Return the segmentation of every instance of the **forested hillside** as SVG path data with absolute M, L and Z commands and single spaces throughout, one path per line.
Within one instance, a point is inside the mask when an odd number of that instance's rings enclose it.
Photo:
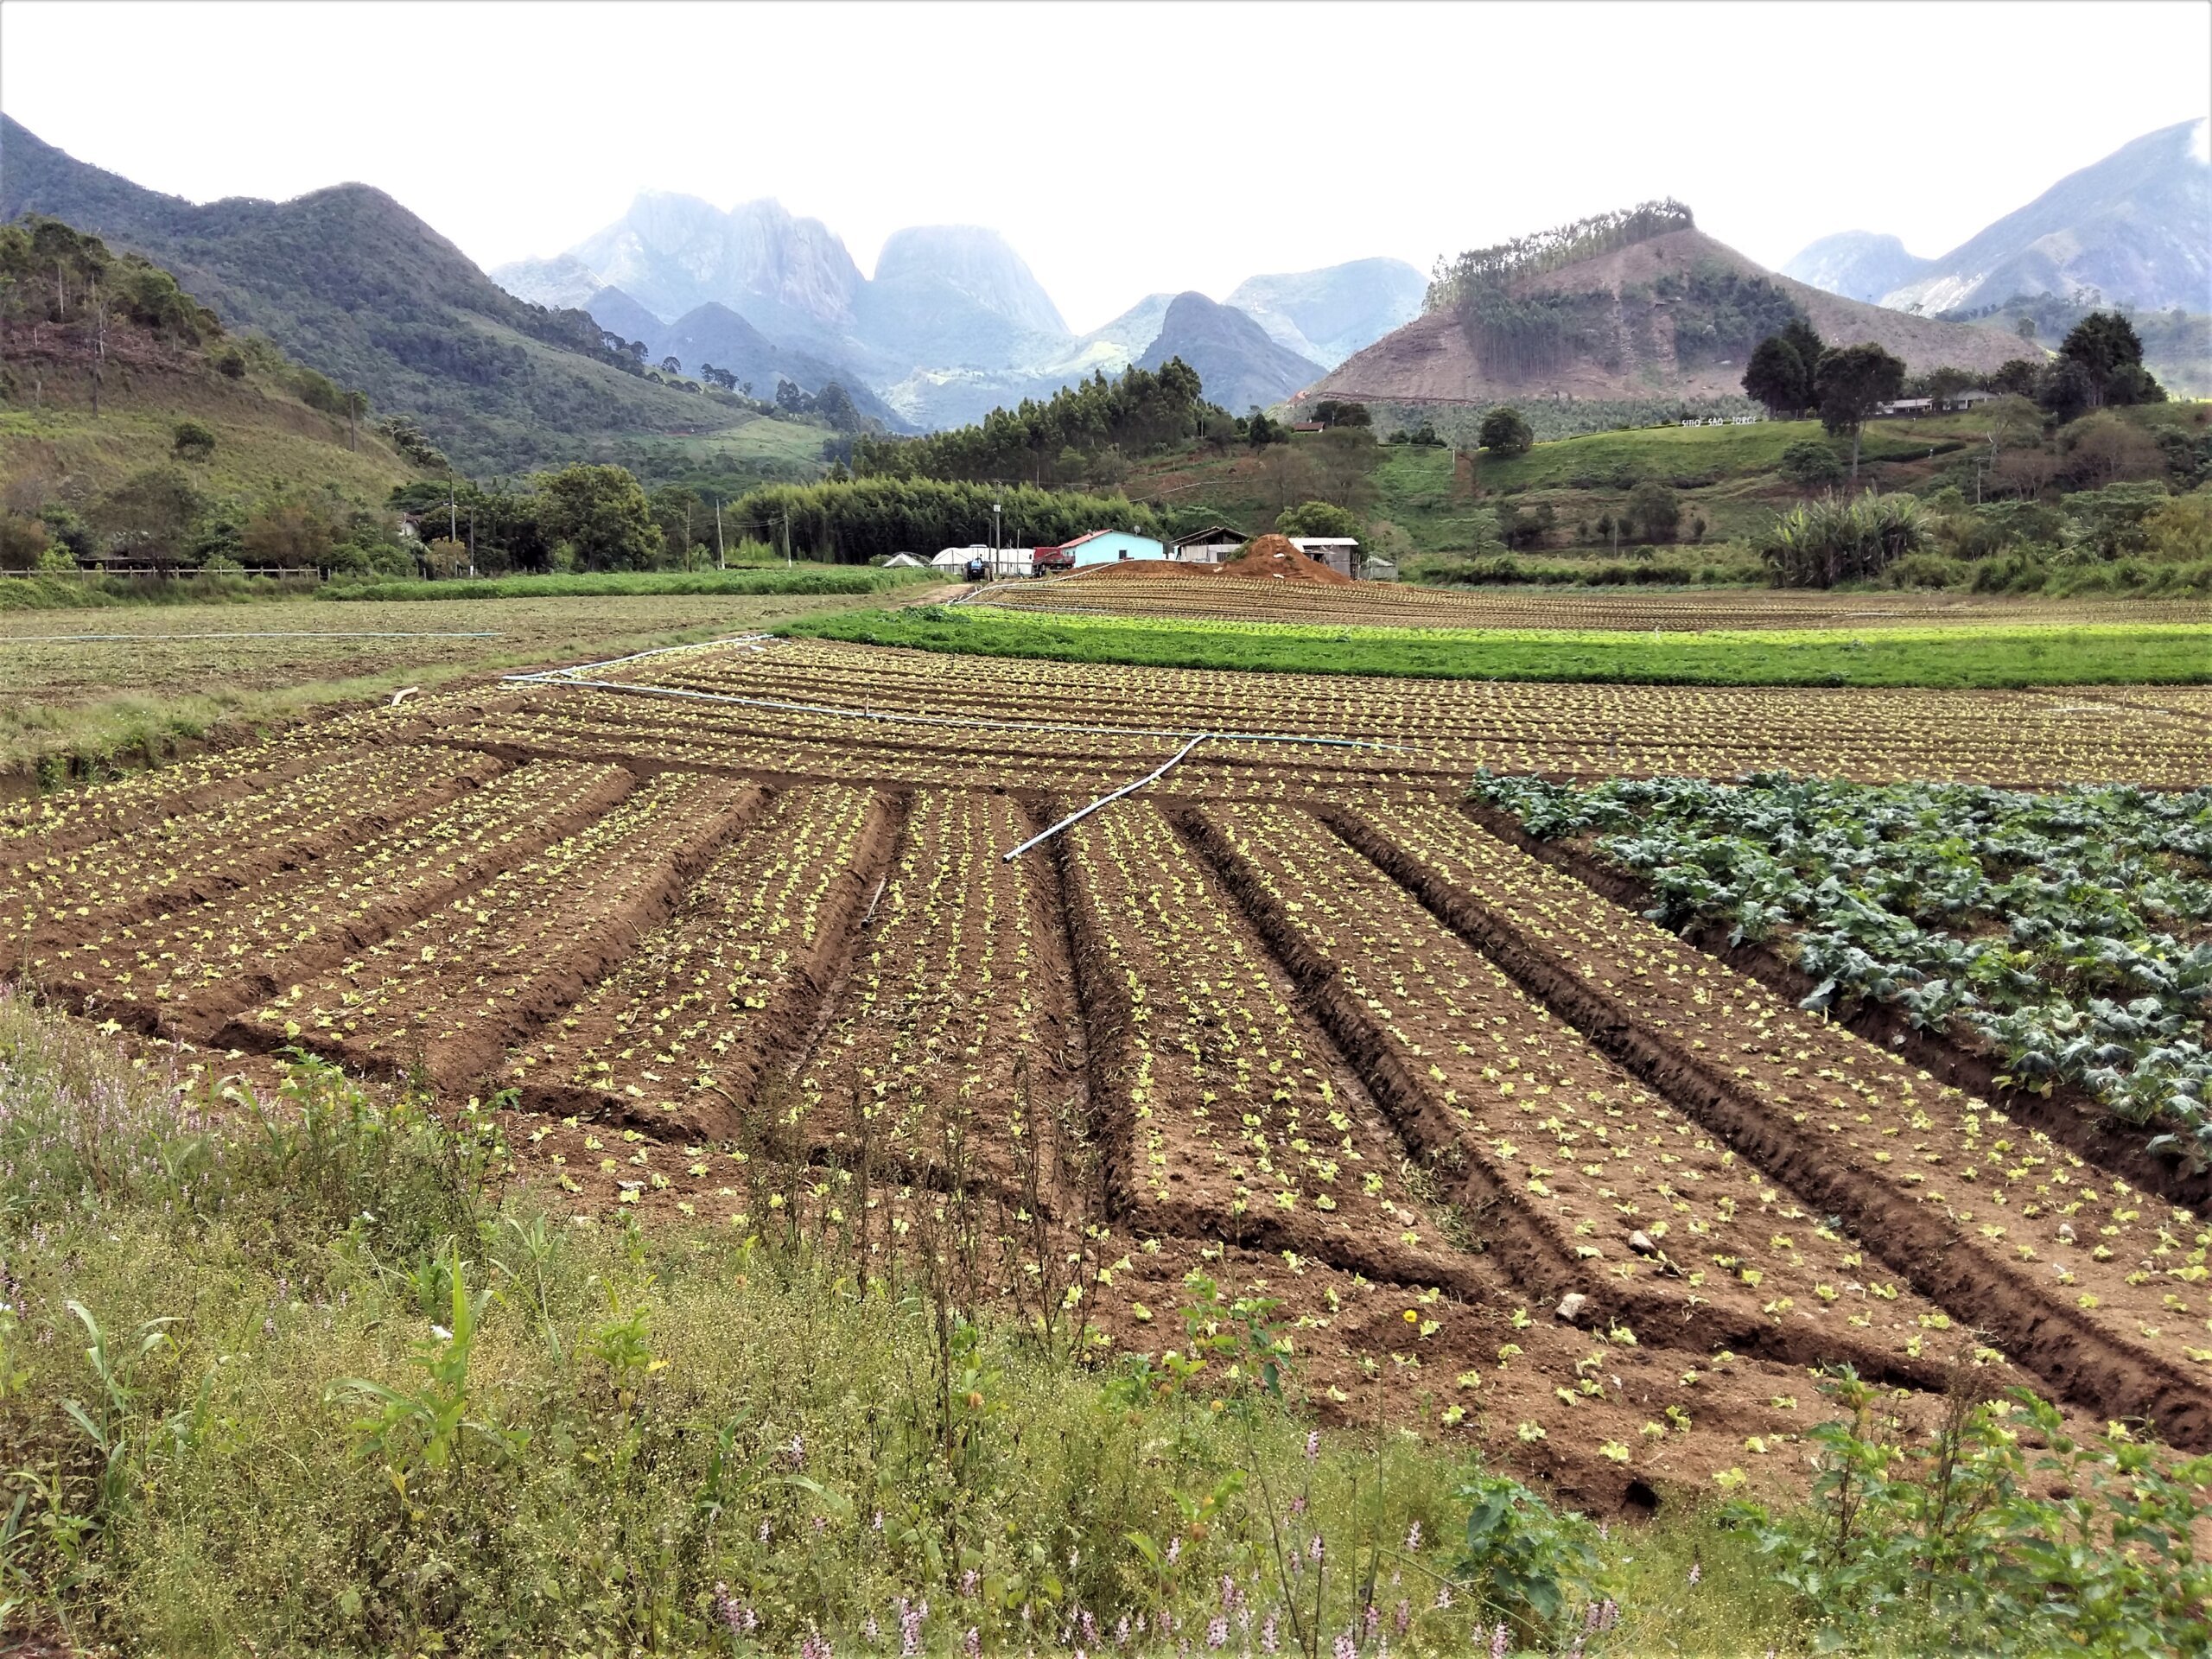
M 389 503 L 393 489 L 419 477 L 431 452 L 410 424 L 381 418 L 373 406 L 257 338 L 238 339 L 162 269 L 52 219 L 0 226 L 0 569 L 67 569 L 112 560 L 136 566 L 313 565 L 332 569 L 414 571 Z
M 656 383 L 632 359 L 610 349 L 588 315 L 527 305 L 494 285 L 457 248 L 388 196 L 363 185 L 340 185 L 282 203 L 235 198 L 200 206 L 150 191 L 71 157 L 0 115 L 0 219 L 35 213 L 62 219 L 161 264 L 233 330 L 257 329 L 333 380 L 364 391 L 379 409 L 411 414 L 458 464 L 479 471 L 514 469 L 574 455 L 585 441 L 618 433 L 687 431 L 729 423 L 708 394 Z

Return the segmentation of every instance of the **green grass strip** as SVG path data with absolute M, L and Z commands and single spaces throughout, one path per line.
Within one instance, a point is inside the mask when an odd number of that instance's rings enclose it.
M 397 580 L 327 586 L 315 594 L 323 601 L 443 601 L 447 600 L 683 595 L 828 595 L 874 594 L 933 576 L 933 573 L 867 567 L 801 564 L 714 571 L 615 572 L 576 575 L 524 575 L 485 579 Z
M 1478 631 L 1033 616 L 999 611 L 929 607 L 896 612 L 860 611 L 791 623 L 780 631 L 791 635 L 975 655 L 1156 666 L 1445 678 L 1685 684 L 2007 688 L 2033 685 L 2212 683 L 2212 625 L 1975 626 L 1853 631 L 1838 629 L 1655 634 L 1592 631 Z

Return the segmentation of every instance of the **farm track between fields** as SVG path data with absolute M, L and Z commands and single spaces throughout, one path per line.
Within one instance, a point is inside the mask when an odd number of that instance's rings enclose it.
M 1014 675 L 992 662 L 963 684 L 942 659 L 807 645 L 755 653 L 721 680 L 711 652 L 672 656 L 670 683 L 775 685 L 774 696 L 936 712 L 1004 709 L 1133 728 L 1284 728 L 1409 742 L 1436 755 L 1208 745 L 1159 785 L 1096 813 L 1009 865 L 1000 855 L 1174 752 L 1172 737 L 902 728 L 895 740 L 834 718 L 671 703 L 549 683 L 436 695 L 0 815 L 0 899 L 22 938 L 22 972 L 64 1007 L 143 1033 L 264 1055 L 296 1045 L 385 1077 L 425 1077 L 450 1098 L 509 1088 L 545 1140 L 531 1171 L 579 1205 L 732 1217 L 769 1167 L 790 1172 L 791 1205 L 827 1212 L 840 1191 L 981 1193 L 1085 1251 L 1271 1261 L 1319 1366 L 1339 1362 L 1351 1292 L 1379 1284 L 1434 1316 L 1393 1332 L 1490 1412 L 1625 1413 L 1629 1402 L 1580 1389 L 1591 1345 L 1638 1344 L 1647 1414 L 1670 1402 L 1739 1428 L 1768 1408 L 1714 1378 L 1719 1350 L 1779 1398 L 1791 1370 L 1835 1361 L 1919 1394 L 1942 1389 L 1954 1348 L 1974 1331 L 2076 1408 L 2150 1418 L 2177 1446 L 2212 1445 L 2212 1376 L 2181 1332 L 2207 1317 L 2188 1215 L 2128 1145 L 1948 1084 L 1775 997 L 1759 977 L 1662 933 L 1586 883 L 1480 825 L 1459 803 L 1477 759 L 1508 746 L 1594 759 L 1634 741 L 1593 729 L 1608 710 L 1637 715 L 1650 755 L 1744 758 L 1742 723 L 1766 707 L 1878 765 L 1921 766 L 1948 708 L 1967 711 L 1948 750 L 1982 768 L 2019 747 L 2031 693 L 1887 704 L 1877 696 L 1525 698 L 1492 718 L 1481 688 L 1370 706 L 1338 686 L 1315 704 L 1229 676 L 1148 700 L 1160 676 Z M 2071 763 L 2190 766 L 2212 743 L 2123 709 Z M 1086 1308 L 1125 1345 L 1147 1341 L 1138 1265 L 1083 1287 Z M 846 1220 L 893 1250 L 913 1196 Z M 1435 745 L 1419 728 L 1449 717 L 1491 734 Z M 1541 732 L 1546 706 L 1590 728 L 1568 744 Z M 1531 1395 L 1522 1364 L 1558 1368 Z

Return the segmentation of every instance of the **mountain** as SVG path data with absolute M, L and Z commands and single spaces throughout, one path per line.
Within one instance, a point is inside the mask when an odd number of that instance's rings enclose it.
M 655 343 L 670 326 L 619 288 L 610 286 L 598 289 L 579 302 L 601 327 L 627 340 L 643 340 L 651 347 L 650 355 L 656 361 L 665 354 Z
M 743 203 L 726 213 L 696 197 L 646 191 L 638 196 L 622 218 L 578 245 L 563 256 L 591 270 L 603 284 L 617 286 L 658 315 L 677 318 L 710 301 L 725 304 L 772 336 L 819 347 L 833 346 L 849 323 L 862 277 L 841 239 L 818 219 L 795 217 L 771 199 Z M 502 277 L 518 268 L 503 265 L 494 275 Z
M 899 369 L 941 366 L 982 369 L 1023 367 L 1046 361 L 1065 346 L 1071 334 L 1056 308 L 1020 257 L 995 232 L 969 226 L 927 226 L 894 232 L 879 256 L 876 273 L 855 296 L 854 335 L 865 350 Z
M 861 414 L 870 416 L 895 429 L 906 424 L 893 410 L 847 369 L 805 352 L 772 341 L 742 317 L 721 304 L 711 302 L 694 308 L 672 324 L 655 326 L 652 333 L 635 337 L 645 340 L 651 361 L 676 357 L 685 372 L 696 375 L 705 363 L 732 372 L 741 383 L 750 383 L 753 397 L 772 399 L 779 380 L 789 379 L 810 394 L 834 380 L 844 386 Z M 593 315 L 601 321 L 595 301 Z
M 1879 273 L 1876 264 L 1859 270 L 1847 247 L 1840 257 L 1833 250 L 1866 233 L 1827 238 L 1798 254 L 1784 269 L 1816 286 L 1929 315 L 2000 305 L 2014 296 L 2049 294 L 2144 309 L 2212 313 L 2212 149 L 2205 118 L 2154 130 L 2071 175 L 1939 258 L 1898 266 L 1898 279 L 1874 296 L 1865 292 Z M 1866 243 L 1885 242 L 1910 262 L 1896 238 L 1866 237 Z
M 1928 274 L 1936 263 L 1911 254 L 1896 236 L 1853 230 L 1823 238 L 1808 245 L 1782 267 L 1783 275 L 1830 293 L 1866 302 L 1879 303 L 1885 295 Z
M 664 431 L 698 426 L 704 409 L 697 395 L 662 387 L 595 357 L 596 333 L 580 313 L 546 310 L 497 287 L 461 251 L 385 194 L 361 184 L 341 184 L 281 203 L 233 198 L 201 206 L 144 189 L 45 143 L 10 118 L 0 115 L 0 219 L 30 213 L 48 213 L 163 264 L 231 327 L 257 329 L 333 380 L 365 391 L 379 411 L 411 413 L 454 461 L 477 472 L 518 468 L 574 455 L 587 440 L 613 431 Z
M 492 274 L 500 287 L 526 302 L 556 309 L 587 308 L 590 299 L 606 287 L 597 275 L 574 257 L 564 255 L 550 259 L 531 259 L 504 265 Z
M 1254 276 L 1239 284 L 1226 302 L 1252 316 L 1281 346 L 1329 368 L 1421 315 L 1427 280 L 1414 266 L 1395 259 L 1370 257 L 1306 272 Z
M 1988 328 L 1911 315 L 1848 300 L 1770 272 L 1700 231 L 1677 228 L 1514 283 L 1516 299 L 1549 311 L 1565 343 L 1555 363 L 1538 369 L 1515 366 L 1500 347 L 1479 352 L 1459 316 L 1449 309 L 1430 312 L 1356 354 L 1311 389 L 1314 396 L 1370 400 L 1479 404 L 1544 397 L 1612 400 L 1740 397 L 1742 369 L 1765 317 L 1800 310 L 1830 344 L 1875 341 L 1902 358 L 1914 373 L 1946 365 L 1991 372 L 2022 350 L 2018 337 Z
M 906 228 L 893 233 L 881 250 L 870 288 L 880 289 L 918 281 L 933 282 L 1021 330 L 1052 337 L 1065 337 L 1070 332 L 1052 301 L 1014 250 L 995 232 L 975 226 L 943 226 Z
M 1138 361 L 1138 366 L 1154 371 L 1177 356 L 1199 374 L 1206 399 L 1236 413 L 1275 404 L 1321 376 L 1322 365 L 1280 345 L 1250 316 L 1193 291 L 1178 295 L 1167 308 L 1160 332 Z

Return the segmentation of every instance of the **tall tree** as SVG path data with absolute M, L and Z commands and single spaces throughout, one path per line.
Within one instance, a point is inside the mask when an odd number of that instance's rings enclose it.
M 1873 342 L 1824 351 L 1815 365 L 1812 386 L 1825 429 L 1832 434 L 1849 433 L 1852 438 L 1851 475 L 1855 482 L 1859 466 L 1864 422 L 1880 404 L 1895 400 L 1901 393 L 1906 369 L 1904 361 Z
M 539 477 L 540 521 L 550 539 L 569 543 L 580 563 L 592 569 L 647 569 L 664 547 L 663 531 L 655 522 L 647 498 L 634 476 L 621 466 L 577 464 Z
M 1478 432 L 1478 446 L 1502 458 L 1526 454 L 1534 442 L 1532 428 L 1518 410 L 1510 406 L 1498 406 L 1484 414 Z
M 1809 374 L 1794 346 L 1779 334 L 1763 340 L 1751 353 L 1741 383 L 1746 394 L 1766 408 L 1770 415 L 1777 419 L 1799 416 L 1811 404 Z
M 2117 313 L 2096 311 L 2085 317 L 2070 330 L 2059 349 L 2060 357 L 2079 364 L 2088 374 L 2092 389 L 2091 407 L 2104 402 L 2107 385 L 2115 372 L 2124 366 L 2141 365 L 2143 352 L 2140 340 L 2129 321 Z

